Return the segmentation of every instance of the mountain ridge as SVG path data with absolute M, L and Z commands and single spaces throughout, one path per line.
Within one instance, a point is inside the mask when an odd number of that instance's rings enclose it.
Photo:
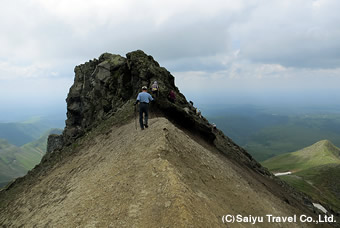
M 340 153 L 340 149 L 338 148 L 328 140 L 321 140 L 312 145 L 297 151 L 276 156 L 267 160 L 261 163 L 272 171 L 280 172 L 293 171 L 299 171 L 299 169 L 303 169 L 311 167 L 325 164 L 336 163 L 340 163 L 340 159 L 339 155 Z M 284 166 L 284 170 L 282 169 Z
M 0 193 L 0 198 L 5 200 L 0 202 L 0 224 L 18 225 L 31 221 L 32 225 L 47 225 L 63 226 L 64 223 L 75 226 L 111 226 L 136 227 L 140 223 L 142 227 L 171 226 L 175 223 L 180 227 L 206 227 L 205 222 L 209 226 L 224 226 L 221 220 L 223 213 L 267 213 L 277 210 L 280 215 L 303 214 L 314 216 L 319 212 L 315 210 L 308 196 L 298 192 L 274 176 L 247 153 L 219 130 L 214 128 L 205 118 L 196 115 L 194 109 L 175 85 L 173 76 L 150 56 L 139 50 L 127 54 L 127 58 L 105 53 L 98 58 L 75 67 L 75 79 L 67 98 L 67 115 L 66 126 L 62 135 L 49 137 L 50 150 L 38 165 L 24 177 L 19 178 Z M 150 86 L 154 80 L 159 81 L 160 93 L 150 108 L 150 128 L 142 132 L 134 127 L 135 112 L 133 104 L 142 85 Z M 166 99 L 170 90 L 175 90 L 177 97 L 175 105 Z M 296 224 L 295 227 L 313 227 L 313 224 Z M 173 190 L 163 192 L 161 184 Z M 264 204 L 268 205 L 259 210 L 256 206 Z M 110 214 L 110 207 L 117 208 L 112 212 L 115 216 Z M 97 200 L 105 205 L 101 206 L 96 204 Z M 53 212 L 61 212 L 53 218 Z M 214 213 L 209 212 L 209 208 L 213 208 Z M 196 200 L 201 198 L 205 203 Z M 234 203 L 228 207 L 229 201 Z M 167 180 L 173 184 L 167 185 Z M 272 227 L 272 223 L 265 226 Z M 245 203 L 252 202 L 251 206 Z
M 340 186 L 337 181 L 340 177 L 340 156 L 339 158 L 340 149 L 338 148 L 328 140 L 321 140 L 312 145 L 297 151 L 277 156 L 267 160 L 261 163 L 266 167 L 273 172 L 291 172 L 293 175 L 281 176 L 280 178 L 301 191 L 311 196 L 315 201 L 319 201 L 323 204 L 328 204 L 332 209 L 338 213 L 340 213 Z
M 0 224 L 11 226 L 29 225 L 61 227 L 67 226 L 132 227 L 157 227 L 161 224 L 166 227 L 225 227 L 220 217 L 224 214 L 233 214 L 240 213 L 258 215 L 270 214 L 274 211 L 281 216 L 288 216 L 292 214 L 309 213 L 287 194 L 281 198 L 272 194 L 269 186 L 271 182 L 263 182 L 262 176 L 246 167 L 242 167 L 231 161 L 203 139 L 199 140 L 195 134 L 188 135 L 162 116 L 150 119 L 149 129 L 142 131 L 135 130 L 133 120 L 123 125 L 100 126 L 83 137 L 79 138 L 76 143 L 58 153 L 47 154 L 41 164 L 27 176 L 21 179 L 8 190 L 0 192 L 0 198 L 6 196 L 9 200 L 0 203 Z M 300 223 L 286 224 L 282 223 L 282 227 L 313 227 L 313 225 Z M 260 227 L 272 227 L 280 224 L 264 223 Z M 270 186 L 280 192 L 280 186 Z M 3 210 L 3 204 L 8 204 L 7 211 Z M 9 190 L 16 192 L 17 196 L 10 194 Z M 253 225 L 245 223 L 245 228 Z M 99 135 L 94 131 L 104 132 Z M 50 168 L 46 169 L 48 160 Z

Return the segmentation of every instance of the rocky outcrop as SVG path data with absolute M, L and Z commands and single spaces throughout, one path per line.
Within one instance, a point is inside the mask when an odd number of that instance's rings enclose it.
M 153 82 L 157 81 L 159 85 L 159 94 L 152 106 L 153 112 L 165 117 L 184 128 L 189 129 L 207 140 L 210 144 L 215 144 L 217 148 L 227 154 L 235 147 L 239 153 L 234 153 L 228 154 L 233 158 L 238 161 L 242 161 L 265 175 L 270 175 L 268 171 L 264 169 L 246 152 L 234 143 L 219 130 L 214 130 L 211 124 L 203 117 L 196 114 L 193 105 L 188 102 L 184 96 L 175 85 L 175 79 L 170 73 L 150 56 L 146 54 L 143 51 L 139 50 L 127 54 L 125 58 L 121 56 L 107 53 L 102 54 L 99 59 L 95 59 L 75 67 L 75 76 L 74 83 L 70 89 L 67 99 L 67 116 L 66 127 L 63 133 L 63 142 L 67 145 L 71 143 L 86 132 L 90 130 L 101 121 L 108 118 L 113 115 L 125 104 L 130 100 L 135 100 L 140 88 L 145 85 L 150 88 Z M 169 102 L 167 98 L 170 90 L 174 90 L 176 94 L 176 103 Z
M 57 150 L 61 150 L 63 146 L 63 137 L 62 135 L 52 134 L 48 136 L 47 144 L 47 148 L 46 153 L 52 153 L 52 152 Z
M 125 58 L 121 56 L 107 53 L 102 54 L 99 59 L 95 59 L 75 67 L 75 76 L 74 83 L 70 89 L 67 98 L 67 115 L 66 126 L 63 135 L 63 141 L 65 145 L 68 145 L 98 124 L 102 120 L 106 119 L 115 114 L 127 101 L 135 99 L 142 86 L 146 86 L 151 87 L 152 81 L 158 81 L 160 92 L 153 105 L 153 111 L 165 116 L 183 126 L 194 130 L 212 142 L 216 138 L 211 131 L 211 126 L 207 121 L 196 116 L 191 106 L 175 85 L 173 76 L 165 68 L 160 66 L 151 56 L 147 55 L 142 51 L 138 50 L 127 54 Z M 176 103 L 172 103 L 168 101 L 167 97 L 170 90 L 174 90 L 176 94 Z
M 131 100 L 135 100 L 142 86 L 146 86 L 150 88 L 153 82 L 157 80 L 159 87 L 159 94 L 152 106 L 152 111 L 156 113 L 160 116 L 164 116 L 176 124 L 197 134 L 213 145 L 223 153 L 238 162 L 245 164 L 263 174 L 270 176 L 271 174 L 252 158 L 248 153 L 233 142 L 220 131 L 217 129 L 213 129 L 212 125 L 202 116 L 196 114 L 195 109 L 192 104 L 188 102 L 184 96 L 175 85 L 175 81 L 174 76 L 157 62 L 151 56 L 146 54 L 143 51 L 139 50 L 128 53 L 125 57 L 108 53 L 102 54 L 99 59 L 95 59 L 75 67 L 75 76 L 74 83 L 70 89 L 67 98 L 67 115 L 66 126 L 63 132 L 62 139 L 54 136 L 49 141 L 49 148 L 56 148 L 60 149 L 60 142 L 67 146 L 90 130 L 103 120 L 108 119 Z M 176 102 L 173 103 L 168 100 L 168 95 L 171 90 L 175 91 L 176 95 Z M 57 143 L 58 147 L 53 146 Z
M 75 76 L 74 83 L 70 89 L 67 99 L 67 114 L 66 127 L 63 134 L 65 144 L 69 144 L 89 130 L 99 121 L 106 118 L 111 115 L 128 100 L 132 97 L 132 82 L 131 75 L 128 69 L 126 59 L 118 55 L 114 55 L 106 53 L 99 57 L 99 60 L 95 59 L 84 64 L 75 67 Z

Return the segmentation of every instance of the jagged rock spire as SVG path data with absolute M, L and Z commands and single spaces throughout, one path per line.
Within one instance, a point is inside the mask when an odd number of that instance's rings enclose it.
M 196 128 L 210 138 L 212 138 L 213 134 L 208 135 L 211 128 L 206 120 L 202 121 L 197 119 L 194 121 L 196 117 L 193 112 L 189 116 L 189 112 L 183 110 L 189 110 L 190 106 L 184 96 L 175 85 L 174 78 L 165 68 L 160 66 L 151 56 L 146 54 L 140 50 L 128 53 L 125 59 L 123 56 L 106 53 L 102 54 L 99 59 L 95 59 L 75 67 L 75 78 L 74 83 L 70 89 L 67 99 L 67 114 L 66 127 L 63 134 L 64 142 L 69 144 L 97 124 L 98 122 L 111 116 L 127 102 L 131 99 L 135 99 L 142 86 L 147 86 L 150 88 L 154 81 L 158 81 L 160 94 L 155 103 L 154 107 L 164 114 L 178 122 L 194 129 Z M 176 104 L 172 104 L 167 101 L 167 96 L 170 90 L 174 90 L 177 95 Z

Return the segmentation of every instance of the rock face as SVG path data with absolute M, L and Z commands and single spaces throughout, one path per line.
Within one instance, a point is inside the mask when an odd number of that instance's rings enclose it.
M 47 144 L 47 148 L 46 153 L 52 153 L 52 152 L 57 150 L 61 150 L 63 146 L 63 139 L 62 135 L 52 134 L 48 136 Z
M 95 126 L 102 120 L 110 117 L 130 99 L 135 99 L 142 86 L 147 86 L 149 89 L 154 81 L 158 81 L 159 87 L 159 95 L 153 105 L 154 109 L 181 124 L 196 130 L 213 142 L 215 138 L 211 131 L 211 127 L 205 119 L 201 119 L 196 116 L 192 107 L 186 100 L 183 94 L 180 93 L 174 82 L 174 77 L 164 67 L 160 67 L 158 63 L 154 60 L 152 56 L 147 55 L 142 51 L 138 50 L 127 54 L 125 58 L 121 56 L 107 53 L 102 54 L 99 59 L 95 59 L 75 67 L 75 76 L 74 83 L 70 89 L 67 99 L 67 114 L 66 127 L 63 133 L 63 140 L 65 145 L 69 145 L 77 138 L 81 136 Z M 174 104 L 168 101 L 167 97 L 170 90 L 174 90 L 176 94 L 176 103 Z

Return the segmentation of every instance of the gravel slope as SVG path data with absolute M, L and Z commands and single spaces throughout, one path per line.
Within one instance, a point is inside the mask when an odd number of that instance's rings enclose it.
M 241 214 L 245 216 L 264 216 L 269 213 L 278 216 L 289 216 L 302 213 L 269 192 L 262 183 L 249 175 L 247 170 L 234 164 L 203 141 L 188 135 L 164 118 L 155 118 L 150 120 L 150 127 L 144 131 L 136 130 L 134 122 L 118 127 L 114 126 L 105 134 L 100 134 L 78 144 L 73 145 L 78 152 L 58 163 L 43 176 L 13 187 L 8 192 L 9 197 L 2 202 L 0 210 L 0 226 L 5 227 L 165 227 L 313 227 L 310 223 L 259 223 L 254 226 L 248 223 L 236 224 L 222 224 L 222 215 L 230 214 L 234 215 Z

